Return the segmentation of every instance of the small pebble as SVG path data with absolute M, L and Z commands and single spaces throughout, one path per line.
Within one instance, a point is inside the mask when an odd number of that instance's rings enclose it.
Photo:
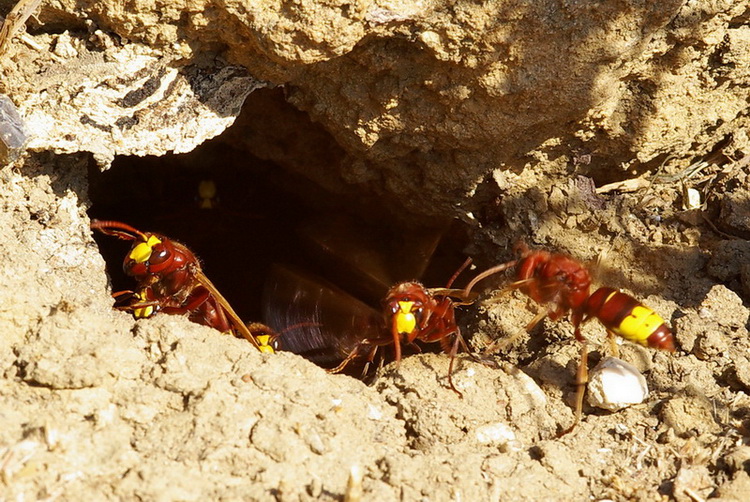
M 701 195 L 699 191 L 693 188 L 689 188 L 686 192 L 686 199 L 684 203 L 684 208 L 687 210 L 691 210 L 700 208 L 702 203 L 701 200 Z
M 615 357 L 606 357 L 590 373 L 588 387 L 588 402 L 593 406 L 613 411 L 619 410 L 642 402 L 647 398 L 649 393 L 646 381 L 642 374 L 632 365 Z
M 515 433 L 506 425 L 502 423 L 495 423 L 479 427 L 476 431 L 476 437 L 479 442 L 485 444 L 505 444 L 515 440 L 516 438 Z

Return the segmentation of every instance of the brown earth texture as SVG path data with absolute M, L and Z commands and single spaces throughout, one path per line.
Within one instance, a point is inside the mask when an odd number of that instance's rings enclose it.
M 750 496 L 750 138 L 750 1 L 422 0 L 290 0 L 224 1 L 0 0 L 6 30 L 0 32 L 0 331 L 0 500 L 321 500 L 372 501 L 593 500 L 748 500 Z M 112 292 L 136 287 L 120 270 L 128 244 L 90 231 L 91 218 L 118 220 L 180 240 L 200 255 L 206 274 L 245 320 L 262 320 L 288 303 L 262 294 L 274 263 L 288 263 L 324 277 L 375 307 L 390 282 L 421 277 L 428 287 L 441 287 L 467 255 L 475 262 L 457 281 L 514 258 L 515 243 L 569 255 L 589 267 L 597 284 L 618 288 L 654 309 L 674 329 L 674 354 L 623 341 L 618 356 L 642 372 L 650 391 L 644 402 L 612 412 L 585 403 L 580 425 L 561 435 L 573 422 L 580 347 L 568 317 L 543 321 L 528 334 L 523 329 L 544 307 L 517 290 L 495 294 L 514 279 L 508 272 L 481 283 L 477 302 L 457 307 L 460 330 L 483 363 L 459 353 L 452 376 L 461 398 L 448 387 L 448 354 L 406 349 L 399 366 L 387 359 L 367 381 L 326 371 L 294 353 L 262 354 L 242 340 L 163 312 L 140 320 L 113 308 Z M 602 324 L 594 320 L 584 325 L 591 369 L 612 351 Z M 217 189 L 217 199 L 197 191 L 206 179 Z M 521 332 L 513 343 L 493 343 Z

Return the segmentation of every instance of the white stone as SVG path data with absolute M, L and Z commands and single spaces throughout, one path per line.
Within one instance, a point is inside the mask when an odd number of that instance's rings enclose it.
M 691 188 L 686 189 L 686 197 L 685 208 L 688 210 L 696 209 L 700 208 L 702 204 L 701 199 L 701 194 L 697 189 Z
M 377 407 L 370 404 L 368 404 L 368 418 L 372 420 L 381 420 L 383 416 L 383 412 Z
M 588 387 L 588 402 L 593 406 L 613 411 L 619 410 L 642 402 L 647 398 L 649 393 L 647 384 L 645 379 L 638 369 L 626 362 L 614 357 L 606 357 L 590 373 Z
M 515 433 L 505 423 L 495 423 L 478 427 L 475 433 L 477 439 L 480 443 L 487 444 L 506 444 L 515 440 L 516 438 Z

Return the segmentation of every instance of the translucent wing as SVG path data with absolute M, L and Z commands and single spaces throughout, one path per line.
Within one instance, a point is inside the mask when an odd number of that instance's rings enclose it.
M 364 341 L 368 339 L 370 345 L 377 345 L 390 340 L 382 314 L 349 294 L 317 277 L 285 266 L 274 265 L 266 283 L 263 300 L 264 322 L 281 335 L 280 344 L 282 349 L 298 354 L 324 367 L 334 367 L 343 360 Z
M 380 301 L 385 291 L 397 281 L 412 280 L 422 276 L 446 228 L 433 229 L 415 228 L 396 233 L 388 226 L 371 225 L 353 220 L 343 215 L 309 221 L 298 229 L 303 244 L 310 252 L 321 273 L 334 282 L 344 287 L 355 296 L 373 304 Z

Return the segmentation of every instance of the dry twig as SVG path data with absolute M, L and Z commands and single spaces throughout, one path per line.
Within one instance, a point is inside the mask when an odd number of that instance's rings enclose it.
M 28 19 L 40 4 L 42 0 L 19 0 L 13 9 L 9 13 L 0 29 L 0 56 L 3 55 L 9 46 L 11 41 L 19 31 L 25 28 L 25 24 Z
M 600 195 L 614 191 L 627 192 L 633 192 L 650 186 L 651 182 L 644 178 L 633 178 L 604 185 L 596 189 L 596 193 Z

